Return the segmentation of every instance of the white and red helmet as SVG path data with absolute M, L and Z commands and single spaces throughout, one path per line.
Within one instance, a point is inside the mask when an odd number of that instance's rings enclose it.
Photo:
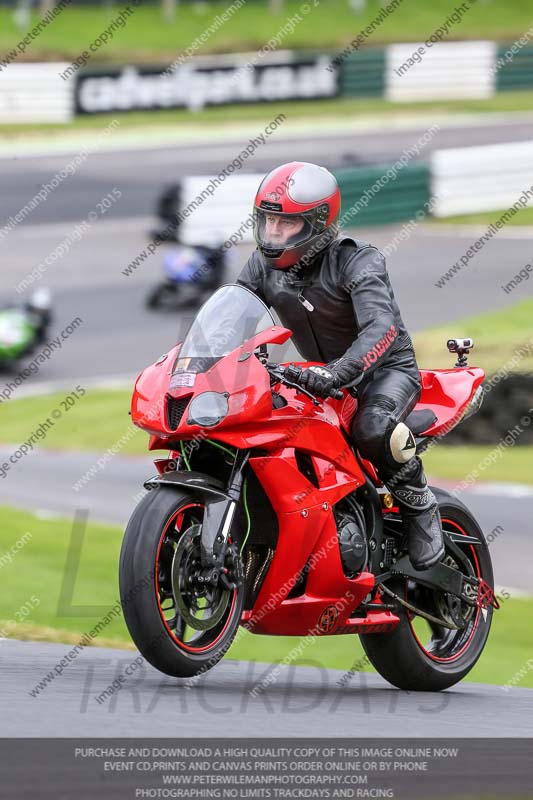
M 341 200 L 340 193 L 336 178 L 326 169 L 317 165 L 305 162 L 290 162 L 274 169 L 263 179 L 257 192 L 254 205 L 254 235 L 259 249 L 265 258 L 269 266 L 279 269 L 286 269 L 302 261 L 310 260 L 330 243 L 338 233 L 337 222 L 339 217 Z M 301 230 L 282 245 L 268 241 L 266 233 L 266 215 L 276 215 L 284 217 L 302 218 L 305 224 Z

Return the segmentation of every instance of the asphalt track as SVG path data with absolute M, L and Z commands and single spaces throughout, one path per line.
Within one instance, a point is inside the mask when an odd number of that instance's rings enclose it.
M 128 150 L 92 153 L 74 176 L 68 178 L 31 215 L 31 224 L 78 220 L 81 209 L 91 210 L 113 185 L 120 186 L 124 193 L 122 200 L 110 213 L 113 218 L 126 218 L 145 215 L 153 206 L 161 187 L 186 175 L 200 175 L 217 173 L 233 160 L 250 139 L 260 135 L 277 111 L 265 109 L 264 122 L 246 123 L 246 133 L 197 143 L 177 140 L 175 145 L 168 144 L 152 149 L 133 143 Z M 291 132 L 281 125 L 255 152 L 253 158 L 244 162 L 246 171 L 265 172 L 277 164 L 292 160 L 312 161 L 336 168 L 343 164 L 368 164 L 391 163 L 401 156 L 402 152 L 416 143 L 436 120 L 442 127 L 421 150 L 419 157 L 424 160 L 433 149 L 531 140 L 532 116 L 528 113 L 505 115 L 489 115 L 465 127 L 465 119 L 439 121 L 438 116 L 425 115 L 425 125 L 419 122 L 398 126 L 395 119 L 384 120 L 373 130 L 360 130 L 354 122 L 353 129 L 336 131 L 334 126 L 325 126 L 321 131 L 319 118 L 316 132 L 310 132 L 312 122 L 305 128 L 302 123 Z M 67 155 L 50 155 L 45 157 L 0 159 L 0 179 L 2 187 L 0 202 L 0 219 L 7 218 L 21 209 L 48 180 L 71 160 Z M 113 147 L 113 131 L 104 143 Z M 96 128 L 93 135 L 95 141 L 100 131 Z M 398 119 L 406 113 L 398 111 Z
M 80 242 L 74 243 L 69 253 L 50 267 L 37 285 L 50 286 L 54 296 L 55 322 L 50 336 L 56 336 L 77 316 L 85 322 L 49 361 L 31 383 L 99 376 L 135 375 L 175 343 L 185 331 L 192 312 L 151 312 L 143 305 L 148 292 L 160 279 L 164 245 L 129 277 L 121 272 L 147 244 L 146 233 L 155 221 L 149 217 L 135 219 L 99 220 Z M 531 262 L 532 235 L 530 229 L 506 230 L 490 241 L 443 289 L 434 285 L 440 277 L 463 255 L 484 229 L 451 232 L 421 225 L 406 241 L 401 242 L 388 261 L 389 274 L 406 324 L 412 332 L 437 324 L 451 323 L 442 343 L 444 351 L 447 336 L 468 336 L 469 332 L 453 322 L 486 310 L 507 307 L 532 294 L 533 280 L 523 282 L 508 295 L 501 288 L 526 264 Z M 0 275 L 0 297 L 21 302 L 14 287 L 61 242 L 71 228 L 69 224 L 57 223 L 53 225 L 19 226 L 1 246 L 5 254 Z M 401 226 L 356 231 L 356 236 L 382 247 L 393 240 Z M 230 249 L 228 280 L 235 279 L 253 248 L 248 244 Z M 5 377 L 0 375 L 1 390 Z M 475 364 L 475 350 L 470 363 Z
M 400 692 L 375 674 L 355 672 L 339 685 L 343 672 L 324 668 L 309 656 L 310 666 L 281 666 L 275 681 L 253 697 L 249 692 L 271 672 L 272 665 L 227 660 L 203 675 L 189 688 L 186 680 L 164 676 L 145 662 L 125 683 L 122 690 L 102 704 L 95 700 L 135 658 L 137 653 L 88 647 L 35 697 L 29 694 L 72 647 L 68 645 L 7 640 L 0 643 L 2 658 L 2 693 L 9 709 L 1 716 L 0 735 L 9 737 L 100 736 L 229 736 L 294 737 L 316 735 L 327 737 L 359 735 L 381 737 L 523 737 L 532 736 L 533 690 L 463 683 L 441 693 Z

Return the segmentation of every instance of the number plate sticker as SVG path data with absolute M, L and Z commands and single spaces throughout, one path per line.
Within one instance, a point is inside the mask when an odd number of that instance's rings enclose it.
M 172 389 L 187 387 L 189 388 L 194 386 L 195 381 L 196 377 L 196 373 L 188 372 L 180 372 L 174 374 L 171 378 L 169 388 Z

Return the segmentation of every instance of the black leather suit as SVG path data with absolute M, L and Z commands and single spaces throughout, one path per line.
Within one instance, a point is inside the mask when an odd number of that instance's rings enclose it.
M 303 269 L 298 266 L 287 270 L 278 270 L 268 267 L 258 249 L 251 256 L 236 281 L 253 291 L 278 314 L 282 324 L 293 331 L 293 339 L 304 360 L 324 362 L 339 377 L 341 386 L 346 386 L 362 374 L 362 381 L 358 384 L 359 406 L 352 425 L 352 435 L 360 454 L 373 462 L 385 482 L 395 474 L 398 482 L 425 483 L 420 459 L 415 456 L 406 464 L 399 464 L 392 456 L 389 444 L 390 436 L 397 423 L 403 421 L 415 405 L 420 394 L 420 377 L 412 343 L 401 317 L 388 276 L 383 255 L 374 247 L 362 241 L 345 237 L 335 240 L 312 262 Z M 298 295 L 314 307 L 312 311 L 305 307 Z

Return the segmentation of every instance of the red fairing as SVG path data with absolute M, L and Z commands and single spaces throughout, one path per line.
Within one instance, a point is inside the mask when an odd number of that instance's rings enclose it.
M 294 460 L 284 452 L 279 457 L 254 459 L 252 465 L 270 500 L 275 502 L 274 509 L 279 519 L 279 534 L 275 556 L 253 607 L 249 623 L 255 633 L 286 635 L 304 635 L 318 625 L 317 634 L 333 633 L 338 626 L 346 624 L 349 617 L 374 586 L 373 574 L 364 572 L 352 579 L 346 577 L 341 564 L 335 521 L 331 514 L 331 505 L 356 487 L 360 479 L 347 470 L 336 468 L 331 470 L 324 488 L 319 487 L 300 499 L 295 491 L 302 483 Z M 309 559 L 314 566 L 309 571 L 305 593 L 299 597 L 286 600 L 296 578 Z M 336 612 L 327 629 L 321 629 L 319 621 L 324 611 L 334 605 Z M 356 462 L 351 465 L 355 473 L 360 471 Z
M 423 434 L 440 436 L 444 435 L 459 422 L 472 396 L 485 377 L 484 369 L 475 367 L 470 368 L 463 368 L 435 370 L 420 370 L 422 389 L 420 398 L 415 410 L 430 409 L 436 414 L 438 420 Z
M 170 389 L 172 369 L 178 350 L 172 350 L 163 364 L 153 365 L 143 372 L 137 380 L 132 401 L 132 422 L 152 434 L 150 449 L 169 448 L 168 440 L 176 441 L 190 439 L 206 430 L 195 424 L 189 424 L 186 412 L 176 429 L 171 426 L 168 415 L 168 399 L 190 401 L 193 397 L 206 392 L 229 393 L 228 401 L 229 409 L 228 415 L 213 431 L 209 430 L 209 438 L 218 439 L 223 431 L 225 441 L 237 447 L 260 447 L 264 443 L 280 441 L 286 436 L 286 427 L 277 420 L 271 420 L 271 433 L 265 432 L 264 427 L 272 416 L 272 397 L 268 373 L 252 351 L 266 340 L 281 342 L 291 333 L 277 326 L 260 334 L 219 361 L 208 372 L 196 374 L 194 387 Z M 257 427 L 247 429 L 247 423 L 255 422 Z
M 165 397 L 167 393 L 173 366 L 181 347 L 181 342 L 168 352 L 164 361 L 159 361 L 145 369 L 136 380 L 132 397 L 131 412 L 132 421 L 135 425 L 152 434 L 158 438 L 158 434 L 163 431 L 166 423 L 165 416 Z
M 348 433 L 350 432 L 352 422 L 356 412 L 358 403 L 355 397 L 346 392 L 340 408 L 339 413 L 341 424 Z
M 137 380 L 132 403 L 132 422 L 150 433 L 150 449 L 168 449 L 171 457 L 157 460 L 156 467 L 161 474 L 176 468 L 178 441 L 208 438 L 242 449 L 252 449 L 248 462 L 264 491 L 278 521 L 278 538 L 275 552 L 252 609 L 243 614 L 242 621 L 255 633 L 283 635 L 331 635 L 362 632 L 379 633 L 391 631 L 400 621 L 395 614 L 375 608 L 357 616 L 352 616 L 374 587 L 374 576 L 365 570 L 350 579 L 344 572 L 339 551 L 337 525 L 332 509 L 337 502 L 365 484 L 368 475 L 376 484 L 380 482 L 372 464 L 357 459 L 342 430 L 348 431 L 358 404 L 346 391 L 342 400 L 327 400 L 315 405 L 305 395 L 283 385 L 271 386 L 269 373 L 253 351 L 262 344 L 272 342 L 282 343 L 291 335 L 289 330 L 273 325 L 217 361 L 206 373 L 190 374 L 191 386 L 171 389 L 172 372 L 181 345 L 177 345 L 166 357 L 144 371 Z M 462 413 L 485 373 L 479 368 L 421 371 L 423 389 L 418 408 L 432 408 L 439 419 L 426 433 L 441 433 Z M 186 412 L 193 398 L 205 392 L 219 393 L 227 398 L 228 414 L 211 428 L 201 428 Z M 306 564 L 309 568 L 304 593 L 287 598 Z M 297 451 L 307 455 L 315 475 L 310 479 L 297 461 Z M 273 408 L 273 389 L 287 402 Z M 177 417 L 168 410 L 177 406 L 181 410 Z

